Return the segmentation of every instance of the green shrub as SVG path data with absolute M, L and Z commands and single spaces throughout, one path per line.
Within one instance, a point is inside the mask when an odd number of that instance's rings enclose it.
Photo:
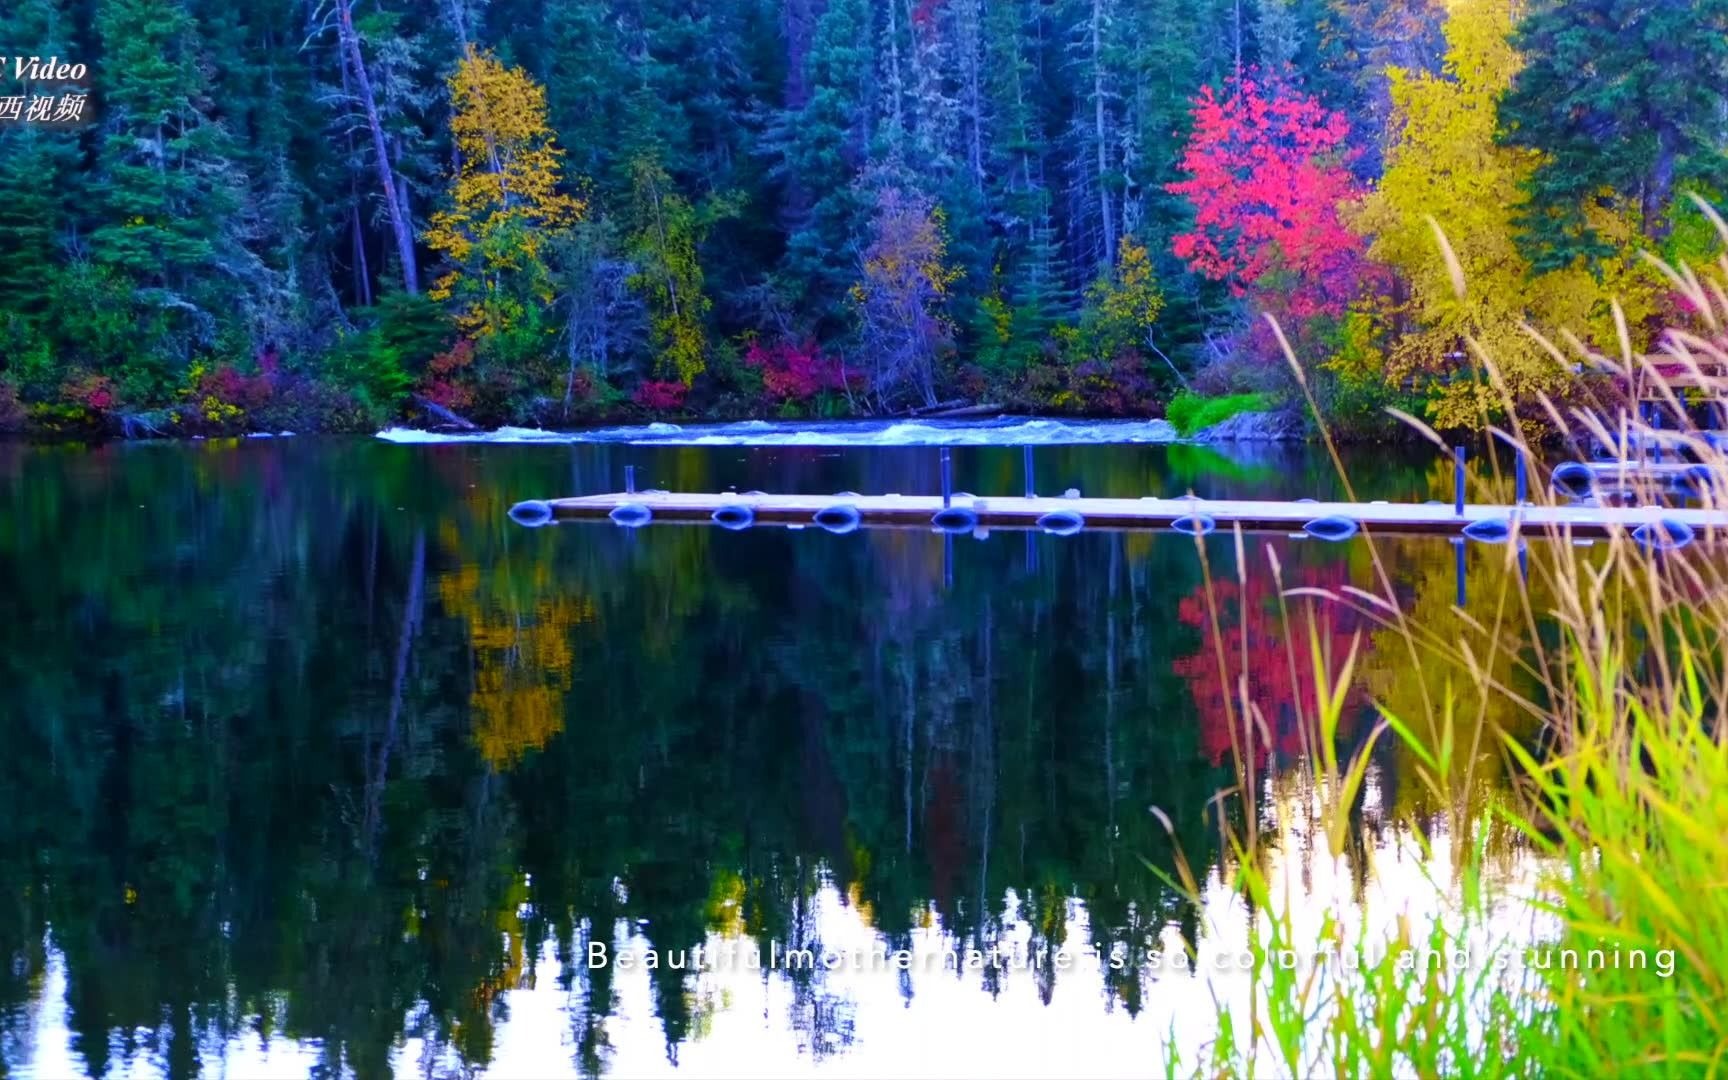
M 336 388 L 355 398 L 366 411 L 384 420 L 398 413 L 419 372 L 424 371 L 428 362 L 448 344 L 452 328 L 434 303 L 422 296 L 394 293 L 385 295 L 369 313 L 365 328 L 340 340 L 323 359 L 321 374 Z
M 1166 417 L 1176 428 L 1180 435 L 1187 437 L 1241 414 L 1264 411 L 1274 408 L 1276 403 L 1272 395 L 1261 393 L 1243 393 L 1214 397 L 1207 397 L 1184 391 L 1170 401 L 1166 409 Z

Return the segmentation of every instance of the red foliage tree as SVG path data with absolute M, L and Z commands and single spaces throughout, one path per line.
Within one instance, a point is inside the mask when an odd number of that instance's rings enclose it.
M 1193 102 L 1194 129 L 1180 166 L 1189 178 L 1167 185 L 1170 192 L 1187 197 L 1195 209 L 1195 228 L 1174 238 L 1173 251 L 1198 273 L 1229 284 L 1239 296 L 1260 285 L 1283 293 L 1288 301 L 1281 306 L 1296 318 L 1342 313 L 1353 296 L 1364 264 L 1362 240 L 1346 227 L 1339 215 L 1339 204 L 1359 197 L 1361 191 L 1347 168 L 1350 156 L 1344 145 L 1350 129 L 1347 120 L 1291 86 L 1265 88 L 1244 77 L 1223 100 L 1206 87 Z

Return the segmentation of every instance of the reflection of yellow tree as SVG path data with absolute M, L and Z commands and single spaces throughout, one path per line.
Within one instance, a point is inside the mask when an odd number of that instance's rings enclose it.
M 745 881 L 738 872 L 729 868 L 720 868 L 715 872 L 704 914 L 704 919 L 709 932 L 724 939 L 738 939 L 746 933 L 745 910 L 749 891 Z
M 1455 553 L 1450 545 L 1427 539 L 1382 547 L 1396 581 L 1414 592 L 1400 597 L 1410 637 L 1395 625 L 1375 631 L 1372 648 L 1362 652 L 1362 679 L 1377 705 L 1405 726 L 1435 762 L 1447 765 L 1437 771 L 1402 739 L 1392 740 L 1396 789 L 1395 805 L 1383 808 L 1393 816 L 1451 814 L 1454 829 L 1474 823 L 1488 802 L 1506 789 L 1509 778 L 1504 740 L 1532 741 L 1542 721 L 1527 705 L 1540 694 L 1531 666 L 1529 612 L 1547 611 L 1539 574 L 1532 574 L 1528 601 L 1523 597 L 1513 550 L 1473 544 L 1467 551 L 1468 608 L 1462 613 L 1456 607 Z
M 536 559 L 524 568 L 505 563 L 491 573 L 502 573 L 529 599 L 517 601 L 511 589 L 491 590 L 478 565 L 468 562 L 439 580 L 438 591 L 445 611 L 467 623 L 473 658 L 473 737 L 484 758 L 495 767 L 507 768 L 529 751 L 543 746 L 564 727 L 564 701 L 573 684 L 574 660 L 571 632 L 575 626 L 596 620 L 596 610 L 591 599 L 556 588 L 550 563 Z

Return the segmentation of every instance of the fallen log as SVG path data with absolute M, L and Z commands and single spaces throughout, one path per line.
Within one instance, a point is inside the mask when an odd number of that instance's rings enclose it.
M 903 415 L 907 417 L 918 417 L 927 416 L 956 408 L 967 407 L 969 403 L 964 399 L 955 399 L 949 401 L 937 403 L 933 405 L 916 407 L 906 411 Z
M 464 431 L 481 431 L 479 426 L 447 408 L 419 395 L 414 395 L 412 399 L 415 405 L 424 412 L 441 421 L 446 425 Z
M 921 413 L 920 417 L 924 419 L 947 419 L 968 417 L 1000 415 L 1004 408 L 999 404 L 977 404 L 945 409 L 938 411 Z

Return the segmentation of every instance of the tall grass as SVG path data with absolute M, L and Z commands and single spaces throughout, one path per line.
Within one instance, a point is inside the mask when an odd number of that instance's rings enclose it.
M 1303 718 L 1313 800 L 1273 800 L 1274 816 L 1305 816 L 1323 837 L 1330 858 L 1370 851 L 1358 834 L 1374 742 L 1390 739 L 1433 813 L 1401 834 L 1441 872 L 1424 883 L 1440 901 L 1421 919 L 1323 918 L 1317 932 L 1273 870 L 1273 832 L 1293 823 L 1242 815 L 1223 883 L 1254 915 L 1255 970 L 1247 1003 L 1219 1001 L 1217 1034 L 1195 1060 L 1172 1059 L 1172 1073 L 1205 1076 L 1708 1076 L 1728 1073 L 1728 736 L 1722 723 L 1728 682 L 1728 530 L 1710 530 L 1684 551 L 1655 551 L 1623 533 L 1585 547 L 1553 528 L 1515 538 L 1487 590 L 1474 590 L 1468 609 L 1418 617 L 1400 606 L 1378 542 L 1367 538 L 1375 586 L 1341 591 L 1283 590 L 1291 664 L 1313 664 L 1315 692 Z M 1728 370 L 1728 257 L 1705 274 L 1659 265 L 1697 319 L 1664 335 L 1662 363 L 1682 366 L 1706 393 L 1728 396 L 1718 370 Z M 1597 355 L 1571 336 L 1543 342 L 1558 363 L 1608 368 L 1658 384 L 1666 408 L 1662 433 L 1709 469 L 1699 499 L 1713 509 L 1728 497 L 1728 459 L 1686 420 L 1682 391 L 1632 350 L 1623 322 L 1618 356 Z M 1356 654 L 1326 656 L 1312 623 L 1344 608 L 1360 614 L 1401 651 L 1399 694 L 1361 685 Z M 1542 401 L 1541 418 L 1552 434 L 1632 447 L 1653 432 L 1606 398 L 1573 408 Z M 1511 502 L 1510 453 L 1536 454 L 1521 426 L 1502 425 L 1478 501 Z M 1374 732 L 1348 756 L 1338 750 L 1352 684 L 1370 695 Z M 1282 948 L 1357 955 L 1360 963 L 1289 969 L 1272 962 Z M 1266 727 L 1245 677 L 1233 703 L 1244 742 Z M 1262 789 L 1252 753 L 1239 752 L 1237 798 Z M 1253 566 L 1238 535 L 1235 573 L 1281 573 L 1276 561 Z M 1642 502 L 1663 498 L 1652 482 L 1628 475 L 1628 498 Z M 1493 357 L 1471 343 L 1484 378 L 1505 395 Z M 1470 964 L 1410 963 L 1426 949 L 1441 957 L 1472 949 Z M 1214 612 L 1212 629 L 1222 671 L 1232 632 Z M 1175 883 L 1199 902 L 1205 890 L 1185 868 Z M 1529 722 L 1535 738 L 1508 731 L 1507 716 Z M 1542 484 L 1532 484 L 1533 499 L 1554 500 Z M 1524 544 L 1528 575 L 1514 564 Z M 1419 420 L 1402 418 L 1439 443 Z

